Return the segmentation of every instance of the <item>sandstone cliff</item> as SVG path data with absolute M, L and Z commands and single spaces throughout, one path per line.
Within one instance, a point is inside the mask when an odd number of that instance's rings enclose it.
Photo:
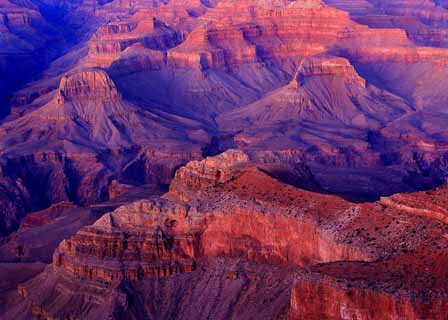
M 355 315 L 363 319 L 379 319 L 404 315 L 410 319 L 419 319 L 428 315 L 436 319 L 444 319 L 446 300 L 443 289 L 447 274 L 442 269 L 446 244 L 442 236 L 447 229 L 444 223 L 392 206 L 384 207 L 380 204 L 354 204 L 332 196 L 317 194 L 286 185 L 266 174 L 262 164 L 251 162 L 242 152 L 230 151 L 217 157 L 191 163 L 179 171 L 168 194 L 162 199 L 139 201 L 119 208 L 105 215 L 92 225 L 81 229 L 77 234 L 60 244 L 53 257 L 53 263 L 40 275 L 19 288 L 19 292 L 31 304 L 34 315 L 44 317 L 74 317 L 93 318 L 102 313 L 114 317 L 137 318 L 144 314 L 151 316 L 169 315 L 173 318 L 206 317 L 226 318 L 230 315 L 242 318 L 251 318 L 244 308 L 274 318 L 300 319 L 304 317 L 344 319 Z M 187 306 L 190 300 L 195 305 L 204 301 L 202 312 L 194 311 Z M 179 307 L 172 310 L 170 301 L 156 304 L 151 299 L 177 301 Z M 192 186 L 188 201 L 180 192 L 184 186 Z M 219 293 L 206 282 L 219 285 Z M 52 304 L 48 302 L 51 296 L 57 297 Z M 222 177 L 214 175 L 222 169 Z M 438 279 L 435 287 L 430 279 Z M 176 291 L 190 293 L 180 296 Z M 227 298 L 239 296 L 230 302 Z

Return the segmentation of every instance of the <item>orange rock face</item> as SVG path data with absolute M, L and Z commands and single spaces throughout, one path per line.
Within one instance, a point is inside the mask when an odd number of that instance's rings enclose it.
M 420 319 L 425 318 L 438 319 L 442 319 L 447 316 L 443 310 L 446 306 L 447 300 L 432 302 L 415 301 L 407 298 L 397 297 L 374 290 L 342 287 L 342 289 L 340 284 L 328 279 L 321 279 L 316 282 L 310 281 L 298 282 L 296 286 L 292 289 L 291 302 L 291 308 L 287 319 L 319 318 L 324 319 L 349 319 L 353 318 L 368 319 L 396 319 L 402 317 L 409 319 Z
M 244 298 L 235 300 L 231 315 L 238 316 L 243 305 L 263 313 L 269 309 L 272 316 L 281 314 L 290 319 L 314 318 L 343 319 L 356 316 L 362 319 L 375 319 L 403 317 L 414 319 L 429 317 L 439 319 L 446 317 L 446 298 L 444 291 L 448 275 L 443 268 L 447 244 L 442 235 L 448 230 L 445 224 L 431 217 L 425 217 L 384 203 L 354 204 L 333 196 L 309 192 L 285 184 L 269 175 L 270 166 L 249 161 L 244 153 L 232 150 L 217 157 L 191 163 L 178 171 L 169 192 L 161 199 L 139 201 L 106 214 L 91 226 L 82 228 L 77 234 L 59 245 L 53 257 L 53 263 L 42 275 L 20 287 L 20 292 L 32 304 L 35 315 L 50 317 L 56 314 L 64 316 L 75 310 L 65 304 L 77 294 L 72 285 L 80 286 L 87 312 L 78 307 L 74 315 L 78 317 L 91 317 L 100 312 L 136 312 L 126 302 L 141 294 L 161 295 L 170 294 L 167 299 L 174 299 L 173 294 L 148 284 L 152 282 L 176 287 L 180 290 L 189 290 L 183 279 L 188 278 L 208 293 L 207 303 L 227 303 L 195 277 L 207 278 L 209 272 L 222 281 L 222 290 L 228 290 L 227 281 L 238 281 L 242 276 L 247 290 L 262 299 L 266 299 L 266 285 L 252 269 L 266 268 L 264 272 L 289 279 L 284 288 L 288 293 L 275 302 L 275 311 Z M 239 267 L 222 275 L 215 264 L 225 257 L 227 266 L 237 260 Z M 60 302 L 49 304 L 47 297 L 56 291 Z M 165 307 L 160 305 L 150 312 L 154 315 L 162 313 Z M 416 195 L 429 199 L 443 195 L 445 190 L 433 195 Z M 222 169 L 224 179 L 218 180 L 212 173 Z M 188 200 L 180 190 L 185 190 L 185 186 L 191 186 Z M 191 294 L 193 303 L 198 303 L 197 292 Z M 146 302 L 138 302 L 138 308 L 147 308 Z M 123 301 L 112 299 L 117 295 L 123 295 Z M 86 286 L 98 286 L 96 293 Z M 132 289 L 122 290 L 124 282 Z M 175 312 L 170 315 L 175 318 L 183 316 Z M 102 291 L 103 299 L 96 296 Z M 204 317 L 211 314 L 209 309 Z
M 115 85 L 105 72 L 98 71 L 87 71 L 63 78 L 62 78 L 59 86 L 61 97 L 61 99 L 75 99 L 92 98 L 106 100 L 115 100 L 118 98 L 118 94 Z
M 64 12 L 58 20 L 68 28 L 67 53 L 59 58 L 35 81 L 15 94 L 11 101 L 12 113 L 0 130 L 2 151 L 16 161 L 23 155 L 34 155 L 38 152 L 59 152 L 98 158 L 98 168 L 108 168 L 110 175 L 99 194 L 88 201 L 106 200 L 110 181 L 122 180 L 133 185 L 161 178 L 129 174 L 129 169 L 142 164 L 141 154 L 162 150 L 167 153 L 190 152 L 196 155 L 205 150 L 223 151 L 229 147 L 237 147 L 252 152 L 272 152 L 302 154 L 303 158 L 289 160 L 297 163 L 306 160 L 316 165 L 325 164 L 339 176 L 350 177 L 346 170 L 353 170 L 367 180 L 387 171 L 385 175 L 393 177 L 393 184 L 377 179 L 379 185 L 358 193 L 359 187 L 348 191 L 353 198 L 376 199 L 382 195 L 440 185 L 444 180 L 443 152 L 446 142 L 440 125 L 431 132 L 421 129 L 413 119 L 418 108 L 430 113 L 446 104 L 442 83 L 433 94 L 421 83 L 442 82 L 447 56 L 443 46 L 424 46 L 409 35 L 411 30 L 399 23 L 380 23 L 376 19 L 383 7 L 361 1 L 350 5 L 342 1 L 278 1 L 260 3 L 256 1 L 195 1 L 181 2 L 173 0 L 166 2 L 126 1 L 67 3 L 47 9 Z M 414 2 L 401 2 L 384 6 L 384 19 L 418 20 L 433 27 L 443 25 L 445 10 L 429 1 L 420 10 Z M 19 33 L 35 24 L 29 22 L 42 20 L 39 26 L 50 24 L 56 33 L 59 27 L 44 14 L 41 18 L 33 6 L 7 4 L 2 18 L 4 28 Z M 412 153 L 429 155 L 431 171 L 423 170 Z M 342 188 L 332 180 L 315 176 L 332 193 Z M 389 150 L 370 140 L 371 136 L 380 137 L 393 147 Z M 75 190 L 60 198 L 82 203 Z M 167 185 L 172 177 L 173 169 L 163 173 L 163 184 Z M 49 199 L 45 205 L 33 206 L 31 210 L 39 210 L 55 202 Z M 437 149 L 428 151 L 427 144 L 439 144 Z M 26 190 L 33 194 L 37 192 L 31 184 Z M 409 134 L 408 144 L 399 140 Z M 61 169 L 57 169 L 54 175 L 63 176 Z M 77 182 L 71 182 L 72 188 L 79 189 Z M 396 78 L 407 79 L 402 86 Z M 401 121 L 400 128 L 394 127 L 397 119 Z
M 13 263 L 6 270 L 39 270 L 19 263 L 52 262 L 37 278 L 22 284 L 26 277 L 12 277 L 0 283 L 0 318 L 91 319 L 253 319 L 401 319 L 446 319 L 446 260 L 448 214 L 445 196 L 448 177 L 448 115 L 448 1 L 442 0 L 345 1 L 341 0 L 141 0 L 32 1 L 0 0 L 0 263 Z
M 28 214 L 21 222 L 21 227 L 26 228 L 32 228 L 36 226 L 43 225 L 56 218 L 62 213 L 66 210 L 71 209 L 77 207 L 73 203 L 67 202 L 61 202 L 56 204 L 45 210 Z
M 242 166 L 248 163 L 249 157 L 244 153 L 236 150 L 232 150 L 213 158 L 208 158 L 202 161 L 189 162 L 187 166 L 183 167 L 177 171 L 174 179 L 170 186 L 171 193 L 175 193 L 178 197 L 189 199 L 189 193 L 216 186 L 233 178 L 235 167 Z

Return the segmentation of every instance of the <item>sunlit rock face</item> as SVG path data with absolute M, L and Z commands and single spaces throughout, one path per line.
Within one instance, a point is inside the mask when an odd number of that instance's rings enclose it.
M 99 160 L 108 177 L 101 188 L 108 191 L 110 181 L 131 179 L 135 183 L 160 180 L 167 186 L 173 176 L 175 165 L 163 170 L 163 177 L 135 174 L 133 170 L 148 170 L 144 156 L 162 150 L 166 154 L 187 152 L 187 160 L 237 147 L 269 161 L 292 163 L 310 162 L 310 167 L 324 165 L 332 172 L 314 176 L 326 191 L 357 199 L 373 199 L 399 191 L 411 191 L 442 184 L 445 178 L 443 127 L 423 119 L 425 130 L 414 121 L 418 111 L 439 119 L 443 118 L 444 94 L 443 77 L 447 59 L 444 47 L 416 42 L 407 27 L 397 24 L 368 23 L 366 19 L 373 19 L 383 12 L 384 19 L 399 17 L 414 19 L 443 31 L 443 7 L 427 2 L 420 10 L 415 3 L 405 2 L 383 5 L 363 2 L 323 1 L 248 1 L 226 1 L 175 1 L 85 2 L 78 4 L 46 2 L 42 17 L 56 31 L 69 30 L 66 49 L 31 83 L 13 94 L 11 101 L 12 112 L 1 129 L 3 153 L 14 157 L 41 152 L 83 153 L 86 158 L 106 159 L 111 154 L 121 154 L 118 161 Z M 102 191 L 88 201 L 108 199 L 107 191 Z M 360 176 L 362 188 L 347 179 Z M 377 184 L 370 186 L 365 182 L 373 179 Z M 29 10 L 39 10 L 32 6 L 24 6 Z M 5 29 L 9 20 L 3 17 Z M 157 163 L 166 160 L 152 158 Z M 426 159 L 422 167 L 419 158 Z M 436 81 L 437 86 L 426 85 Z
M 411 319 L 419 319 L 429 316 L 438 320 L 446 317 L 446 297 L 444 293 L 447 277 L 444 270 L 446 243 L 440 236 L 448 229 L 440 218 L 446 214 L 441 207 L 431 206 L 431 212 L 438 211 L 440 216 L 421 213 L 421 207 L 430 202 L 444 204 L 447 189 L 384 198 L 378 203 L 355 204 L 333 196 L 309 192 L 283 183 L 270 175 L 272 166 L 251 161 L 241 151 L 231 150 L 215 157 L 193 162 L 178 170 L 169 192 L 161 198 L 133 202 L 104 215 L 92 225 L 80 229 L 76 234 L 60 243 L 53 256 L 53 262 L 43 273 L 19 287 L 19 292 L 32 308 L 32 314 L 37 317 L 73 317 L 92 318 L 102 313 L 117 317 L 139 318 L 144 314 L 157 317 L 166 314 L 181 319 L 199 314 L 186 305 L 190 303 L 205 304 L 204 313 L 198 316 L 204 319 L 212 315 L 224 319 L 230 314 L 246 319 L 251 315 L 243 310 L 247 308 L 269 317 L 295 319 L 320 317 L 342 319 L 353 314 L 363 319 L 395 318 L 405 315 Z M 187 200 L 182 192 L 186 186 L 192 186 Z M 260 304 L 258 300 L 270 298 L 273 304 Z M 224 172 L 218 180 L 211 172 Z M 164 299 L 164 303 L 154 304 L 152 299 Z M 208 308 L 208 304 L 219 304 L 220 308 Z M 173 299 L 180 307 L 172 310 Z
M 446 183 L 448 175 L 447 87 L 448 57 L 448 1 L 241 0 L 164 0 L 0 1 L 0 318 L 91 319 L 252 319 L 256 314 L 259 319 L 446 319 Z
M 59 88 L 62 99 L 84 99 L 113 100 L 117 100 L 119 95 L 114 83 L 104 71 L 100 71 L 92 70 L 94 71 L 87 70 L 87 71 L 64 77 L 61 80 Z

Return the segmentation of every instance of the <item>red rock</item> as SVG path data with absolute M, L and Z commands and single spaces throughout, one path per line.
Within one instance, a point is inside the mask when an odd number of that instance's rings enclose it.
M 370 289 L 348 288 L 341 284 L 329 279 L 323 279 L 314 284 L 312 281 L 299 281 L 292 291 L 291 302 L 291 308 L 288 314 L 288 319 L 318 318 L 335 319 L 344 319 L 356 317 L 362 319 L 393 319 L 401 317 L 406 317 L 406 319 L 419 319 L 428 317 L 432 319 L 444 319 L 447 300 L 433 302 L 417 301 L 404 297 L 394 297 L 393 295 Z
M 73 203 L 69 202 L 61 202 L 54 205 L 47 209 L 41 211 L 28 214 L 21 222 L 21 228 L 30 228 L 48 223 L 50 221 L 57 218 L 61 214 L 66 210 L 77 207 Z
M 87 98 L 91 99 L 112 100 L 110 101 L 118 100 L 119 95 L 113 82 L 104 71 L 92 71 L 88 70 L 73 75 L 62 77 L 59 88 L 61 96 L 56 98 L 62 100 L 57 103 L 63 104 L 65 99 L 80 99 Z
M 0 0 L 0 106 L 13 111 L 0 124 L 0 235 L 10 234 L 23 222 L 18 231 L 1 240 L 2 261 L 47 261 L 58 242 L 64 239 L 54 254 L 53 264 L 33 280 L 19 287 L 25 303 L 7 291 L 12 310 L 0 307 L 0 318 L 36 315 L 43 318 L 140 318 L 173 319 L 282 318 L 446 318 L 446 218 L 444 188 L 430 193 L 403 193 L 441 186 L 448 177 L 447 98 L 447 0 L 342 1 L 338 0 L 214 1 L 184 0 L 47 1 L 39 8 L 34 2 Z M 130 200 L 143 193 L 149 198 L 135 203 Z M 334 193 L 359 202 L 354 203 L 325 193 Z M 113 210 L 88 227 L 105 210 Z M 157 196 L 170 185 L 169 191 L 162 199 Z M 201 158 L 228 150 L 217 157 Z M 365 199 L 378 202 L 359 203 Z
M 429 316 L 441 319 L 446 316 L 444 290 L 448 275 L 443 267 L 445 256 L 441 237 L 447 230 L 446 224 L 397 207 L 382 207 L 382 203 L 354 204 L 329 195 L 322 195 L 301 190 L 284 184 L 265 173 L 264 165 L 251 162 L 242 152 L 231 151 L 217 157 L 191 163 L 178 171 L 166 200 L 139 201 L 119 208 L 104 216 L 91 226 L 83 228 L 73 237 L 62 242 L 54 254 L 52 267 L 47 269 L 42 275 L 20 287 L 20 293 L 33 304 L 34 315 L 66 314 L 71 310 L 64 301 L 74 301 L 73 286 L 81 286 L 88 303 L 82 302 L 88 312 L 77 307 L 76 316 L 89 317 L 101 312 L 112 313 L 123 307 L 123 301 L 112 299 L 119 294 L 126 302 L 139 292 L 148 292 L 145 286 L 154 281 L 175 286 L 180 290 L 189 290 L 182 278 L 209 277 L 208 272 L 216 272 L 211 266 L 223 256 L 232 261 L 246 261 L 247 266 L 228 273 L 227 278 L 236 281 L 242 276 L 248 289 L 260 293 L 259 273 L 252 274 L 245 271 L 262 265 L 271 274 L 279 274 L 291 280 L 282 288 L 290 292 L 275 304 L 278 309 L 268 311 L 279 315 L 284 309 L 289 319 L 314 318 L 343 318 L 356 315 L 362 318 L 380 319 L 386 316 L 404 316 L 413 319 Z M 255 308 L 257 300 L 235 300 L 235 315 L 243 304 Z M 53 289 L 60 293 L 59 303 L 50 304 L 46 302 Z M 179 201 L 178 196 L 185 198 L 178 190 L 192 185 L 188 201 Z M 164 295 L 163 289 L 156 286 L 149 289 L 152 295 Z M 98 288 L 95 292 L 79 283 L 81 278 Z M 417 197 L 438 200 L 435 195 L 422 194 Z M 131 283 L 125 294 L 120 283 Z M 209 296 L 214 302 L 219 303 L 225 298 Z M 223 173 L 223 179 L 217 179 L 215 173 L 220 169 Z M 160 304 L 154 312 L 159 315 L 165 307 Z M 436 287 L 431 284 L 431 277 L 439 282 Z M 257 306 L 261 312 L 267 312 L 268 308 Z M 139 308 L 146 306 L 146 302 L 139 302 Z M 206 286 L 209 295 L 215 292 Z M 174 298 L 173 293 L 168 293 L 169 300 Z M 190 298 L 183 296 L 181 304 Z M 44 286 L 39 279 L 47 279 Z M 131 313 L 131 306 L 123 309 Z M 99 291 L 105 296 L 98 298 Z M 181 316 L 174 312 L 173 317 Z
M 177 171 L 174 179 L 170 186 L 170 192 L 178 196 L 183 199 L 188 199 L 189 197 L 188 193 L 193 192 L 210 187 L 214 187 L 222 183 L 224 183 L 234 178 L 235 170 L 239 170 L 238 166 L 244 166 L 249 160 L 248 156 L 243 152 L 236 150 L 230 150 L 216 157 L 209 157 L 202 161 L 195 161 L 189 162 L 186 166 L 181 168 Z

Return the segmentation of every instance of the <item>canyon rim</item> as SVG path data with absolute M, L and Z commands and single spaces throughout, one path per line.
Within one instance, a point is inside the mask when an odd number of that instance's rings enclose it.
M 0 319 L 280 319 L 435 320 L 448 318 L 448 0 L 0 0 Z

